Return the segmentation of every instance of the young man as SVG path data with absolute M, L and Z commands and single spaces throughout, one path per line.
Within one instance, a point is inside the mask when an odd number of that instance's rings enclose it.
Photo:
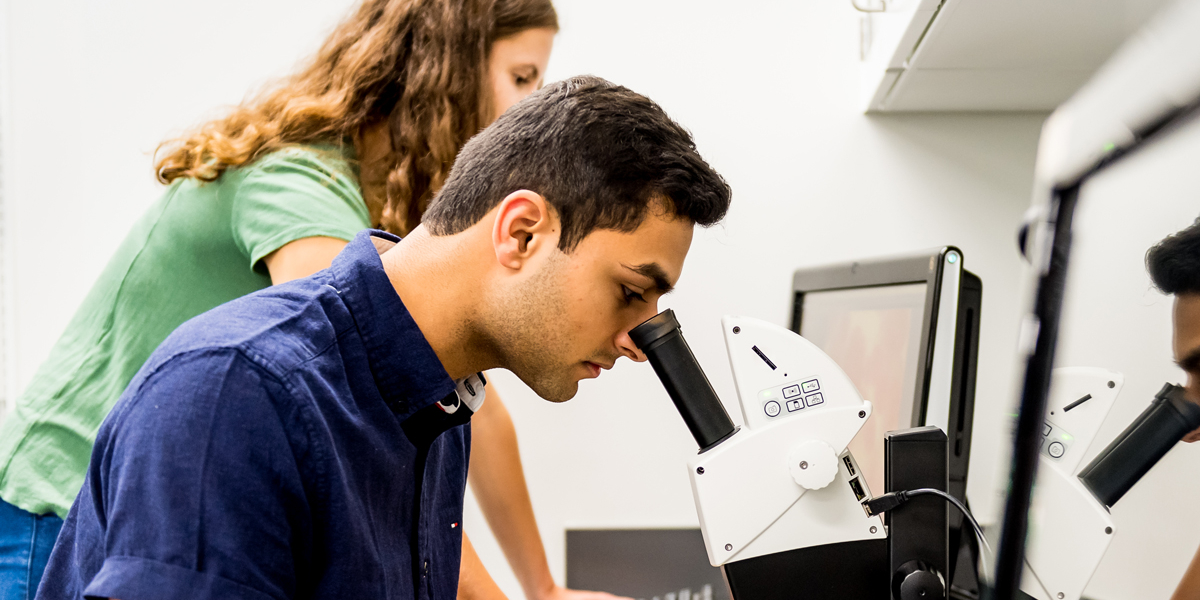
M 326 271 L 227 303 L 186 323 L 164 342 L 139 372 L 99 432 L 85 484 L 63 528 L 37 597 L 47 599 L 91 597 L 148 600 L 183 598 L 438 598 L 495 593 L 494 584 L 478 572 L 460 533 L 470 438 L 469 418 L 483 397 L 480 370 L 509 368 L 542 397 L 557 402 L 574 397 L 580 379 L 597 376 L 622 356 L 641 359 L 627 332 L 657 312 L 657 301 L 679 278 L 695 225 L 712 225 L 724 217 L 731 196 L 727 185 L 698 155 L 690 137 L 650 100 L 597 78 L 579 77 L 548 87 L 519 104 L 465 146 L 422 224 L 402 241 L 381 232 L 361 233 Z M 459 586 L 460 551 L 469 557 Z
M 1173 349 L 1176 362 L 1187 374 L 1186 389 L 1190 399 L 1200 403 L 1200 219 L 1194 224 L 1164 239 L 1147 252 L 1146 264 L 1154 285 L 1164 293 L 1175 296 L 1173 316 Z M 1200 553 L 1197 553 L 1173 595 L 1172 600 L 1200 600 Z M 1188 434 L 1183 440 L 1190 442 L 1200 440 L 1200 429 Z

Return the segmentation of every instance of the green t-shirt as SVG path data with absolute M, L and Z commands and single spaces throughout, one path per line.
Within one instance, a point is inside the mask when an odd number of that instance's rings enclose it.
M 270 285 L 270 279 L 261 259 L 289 242 L 306 237 L 324 236 L 348 240 L 371 224 L 349 147 L 309 146 L 279 150 L 246 167 L 232 169 L 213 182 L 201 183 L 193 179 L 177 180 L 154 206 L 133 226 L 8 417 L 0 427 L 0 498 L 34 514 L 53 512 L 64 518 L 81 487 L 99 426 L 129 382 L 158 345 L 183 322 L 218 305 Z

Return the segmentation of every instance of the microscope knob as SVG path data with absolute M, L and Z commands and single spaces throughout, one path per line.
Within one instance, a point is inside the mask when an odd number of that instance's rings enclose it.
M 797 484 L 807 489 L 814 490 L 822 489 L 831 483 L 837 474 L 838 470 L 838 460 L 833 448 L 821 440 L 810 440 L 801 444 L 791 451 L 788 456 L 789 471 Z
M 945 586 L 941 575 L 933 568 L 922 561 L 916 560 L 910 560 L 899 567 L 892 578 L 892 592 L 894 600 L 943 600 L 945 596 Z

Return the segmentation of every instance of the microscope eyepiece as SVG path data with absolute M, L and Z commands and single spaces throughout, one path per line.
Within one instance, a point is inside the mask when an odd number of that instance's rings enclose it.
M 703 452 L 715 446 L 734 433 L 736 429 L 681 333 L 680 326 L 672 310 L 668 309 L 630 331 L 630 338 L 647 357 L 688 428 Z
M 1184 435 L 1200 426 L 1200 406 L 1187 399 L 1183 387 L 1168 383 L 1158 392 L 1148 408 L 1144 411 L 1078 475 L 1081 480 L 1105 506 L 1111 507 L 1159 461 Z
M 668 340 L 670 335 L 682 331 L 672 309 L 667 309 L 644 322 L 629 332 L 633 341 L 644 353 L 649 351 Z

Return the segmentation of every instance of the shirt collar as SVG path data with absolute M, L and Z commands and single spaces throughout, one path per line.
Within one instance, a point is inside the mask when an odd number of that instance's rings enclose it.
M 334 260 L 331 268 L 338 292 L 353 317 L 366 350 L 370 368 L 380 393 L 394 413 L 403 419 L 455 392 L 456 384 L 449 376 L 397 293 L 384 270 L 379 254 L 402 240 L 398 237 L 379 230 L 364 230 L 358 234 Z

